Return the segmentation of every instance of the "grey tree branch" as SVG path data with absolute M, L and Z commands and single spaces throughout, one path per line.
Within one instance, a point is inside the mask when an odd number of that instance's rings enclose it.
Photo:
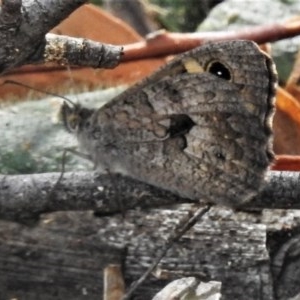
M 79 65 L 87 67 L 102 68 L 113 68 L 117 66 L 120 60 L 122 51 L 122 47 L 104 44 L 81 38 L 75 38 L 66 36 L 51 34 L 50 33 L 46 35 L 46 43 L 41 49 L 41 55 L 33 57 L 33 63 L 42 62 L 54 62 L 63 65 Z
M 72 210 L 93 210 L 97 211 L 98 215 L 105 215 L 119 213 L 122 209 L 126 210 L 134 208 L 154 208 L 185 203 L 196 203 L 199 201 L 181 198 L 167 191 L 162 190 L 130 178 L 115 174 L 104 174 L 100 175 L 92 172 L 80 172 L 76 173 L 68 173 L 64 174 L 63 179 L 60 183 L 56 185 L 57 180 L 59 177 L 59 173 L 51 173 L 28 175 L 18 175 L 0 176 L 0 219 L 20 221 L 35 219 L 42 213 L 49 212 Z M 296 209 L 300 209 L 300 179 L 298 173 L 288 172 L 277 172 L 273 171 L 268 174 L 265 188 L 254 199 L 241 209 L 252 210 L 260 210 L 265 208 Z M 121 201 L 122 207 L 119 206 Z
M 114 174 L 106 174 L 100 175 L 90 172 L 79 172 L 77 173 L 65 173 L 62 181 L 56 184 L 59 177 L 59 173 L 51 173 L 27 175 L 18 175 L 0 176 L 0 218 L 10 220 L 20 221 L 25 220 L 36 219 L 41 213 L 70 210 L 93 210 L 97 211 L 99 215 L 105 215 L 119 213 L 121 209 L 119 205 L 121 200 L 124 210 L 141 207 L 141 208 L 154 207 L 189 202 L 189 199 L 183 199 L 171 193 L 134 180 L 127 177 Z
M 1 41 L 0 52 L 0 74 L 14 67 L 32 63 L 53 62 L 64 64 L 81 65 L 95 67 L 112 68 L 118 64 L 122 53 L 122 48 L 86 40 L 76 39 L 68 37 L 51 35 L 46 35 L 51 29 L 57 25 L 75 10 L 83 4 L 87 2 L 86 0 L 19 0 L 3 0 L 0 12 L 0 37 Z

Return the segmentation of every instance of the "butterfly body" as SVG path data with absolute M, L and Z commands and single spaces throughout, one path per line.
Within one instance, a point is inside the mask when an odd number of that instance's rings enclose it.
M 171 191 L 181 196 L 233 206 L 238 206 L 258 192 L 262 185 L 265 173 L 273 159 L 272 148 L 272 135 L 270 122 L 273 114 L 273 100 L 275 92 L 276 75 L 271 59 L 261 52 L 254 43 L 246 41 L 233 41 L 205 45 L 177 57 L 168 64 L 140 83 L 130 88 L 98 110 L 87 110 L 78 106 L 74 108 L 67 106 L 63 109 L 63 117 L 66 123 L 76 135 L 83 151 L 90 155 L 91 159 L 99 169 L 117 172 Z M 69 121 L 74 114 L 76 122 L 70 126 Z

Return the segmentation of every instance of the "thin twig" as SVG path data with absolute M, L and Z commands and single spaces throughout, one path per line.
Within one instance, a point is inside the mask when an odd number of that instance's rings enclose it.
M 138 280 L 134 282 L 122 299 L 123 300 L 129 300 L 130 298 L 139 286 L 144 282 L 157 266 L 160 262 L 161 260 L 172 246 L 175 243 L 191 228 L 209 211 L 212 206 L 208 205 L 203 208 L 204 207 L 202 207 L 196 210 L 192 217 L 190 217 L 187 221 L 176 230 L 175 229 L 175 234 L 169 238 L 164 247 L 162 251 L 157 257 L 153 263 L 148 269 Z
M 136 59 L 168 55 L 181 53 L 187 51 L 203 44 L 209 41 L 219 41 L 243 39 L 244 40 L 252 40 L 259 44 L 281 40 L 296 36 L 300 34 L 300 20 L 295 20 L 293 21 L 288 21 L 284 24 L 276 23 L 272 24 L 255 26 L 235 31 L 196 32 L 194 33 L 183 33 L 160 31 L 150 35 L 144 40 L 124 46 L 124 54 L 121 58 L 121 61 L 130 61 Z

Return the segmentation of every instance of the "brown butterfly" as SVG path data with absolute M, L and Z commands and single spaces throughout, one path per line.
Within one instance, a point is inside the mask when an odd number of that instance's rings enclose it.
M 95 164 L 98 169 L 121 173 L 175 193 L 180 196 L 238 207 L 258 192 L 262 186 L 265 173 L 273 159 L 271 122 L 274 111 L 274 98 L 277 79 L 275 67 L 271 59 L 259 49 L 257 45 L 250 41 L 229 41 L 207 44 L 178 56 L 152 75 L 115 98 L 98 110 L 84 108 L 79 105 L 69 105 L 66 101 L 61 109 L 65 127 L 76 135 L 81 148 Z

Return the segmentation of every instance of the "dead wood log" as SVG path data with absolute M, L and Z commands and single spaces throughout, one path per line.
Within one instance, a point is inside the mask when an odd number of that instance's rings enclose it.
M 3 299 L 17 298 L 30 300 L 35 298 L 51 300 L 66 299 L 100 299 L 103 291 L 103 277 L 102 270 L 110 263 L 121 264 L 127 286 L 144 272 L 162 248 L 166 239 L 182 219 L 186 218 L 190 209 L 188 204 L 171 209 L 128 211 L 124 220 L 121 216 L 95 218 L 91 212 L 63 212 L 45 215 L 38 226 L 32 228 L 2 220 L 0 228 L 0 286 L 5 287 L 2 291 Z M 177 278 L 192 276 L 202 280 L 214 279 L 222 282 L 222 299 L 242 299 L 246 300 L 261 299 L 273 299 L 273 290 L 269 256 L 266 246 L 266 236 L 267 226 L 258 222 L 258 216 L 215 208 L 207 215 L 176 244 L 162 261 L 156 273 L 137 291 L 135 299 L 149 299 L 168 282 Z

